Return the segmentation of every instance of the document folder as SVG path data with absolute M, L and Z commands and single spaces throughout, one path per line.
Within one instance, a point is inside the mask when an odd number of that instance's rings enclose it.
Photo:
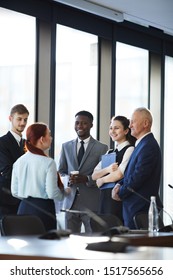
M 107 167 L 113 163 L 117 162 L 116 161 L 116 154 L 117 153 L 113 152 L 108 154 L 102 155 L 101 161 L 101 165 L 102 169 L 106 167 Z M 103 184 L 100 188 L 101 189 L 113 188 L 115 186 L 115 182 L 111 182 Z

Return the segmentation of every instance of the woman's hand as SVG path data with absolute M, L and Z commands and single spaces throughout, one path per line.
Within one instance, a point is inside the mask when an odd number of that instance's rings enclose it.
M 71 188 L 70 187 L 66 187 L 65 189 L 64 187 L 64 191 L 66 195 L 69 195 L 71 192 Z
M 64 185 L 61 179 L 59 172 L 57 172 L 57 184 L 59 188 L 63 193 L 64 190 Z
M 103 178 L 100 178 L 96 180 L 96 184 L 99 188 L 100 187 L 104 184 Z
M 110 165 L 107 167 L 107 173 L 110 173 L 116 171 L 118 168 L 118 163 L 114 163 Z

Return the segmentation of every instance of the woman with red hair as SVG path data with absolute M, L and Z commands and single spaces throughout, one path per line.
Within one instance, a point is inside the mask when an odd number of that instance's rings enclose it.
M 18 210 L 18 215 L 26 214 L 30 214 L 39 216 L 43 222 L 45 226 L 46 230 L 57 229 L 56 221 L 56 217 L 54 199 L 62 200 L 64 195 L 63 192 L 58 184 L 59 180 L 55 161 L 51 158 L 47 156 L 45 152 L 50 148 L 52 140 L 51 134 L 49 129 L 47 125 L 43 123 L 34 123 L 27 128 L 26 135 L 26 146 L 27 152 L 16 161 L 13 166 L 11 187 L 12 195 L 21 199 L 21 201 Z

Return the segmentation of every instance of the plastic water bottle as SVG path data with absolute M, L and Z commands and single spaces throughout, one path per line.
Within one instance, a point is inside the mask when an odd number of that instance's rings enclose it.
M 154 232 L 158 232 L 159 228 L 159 224 L 158 223 L 159 219 L 157 206 L 156 203 L 156 198 L 155 196 L 151 196 L 150 207 L 149 206 L 148 219 L 148 231 L 154 233 Z

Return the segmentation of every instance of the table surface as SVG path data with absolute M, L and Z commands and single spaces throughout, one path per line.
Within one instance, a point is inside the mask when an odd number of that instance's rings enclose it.
M 129 243 L 129 245 L 136 246 L 149 246 L 166 247 L 173 247 L 173 232 L 169 232 L 149 233 L 148 232 L 142 233 L 143 232 L 142 230 L 141 233 L 137 233 L 141 231 L 136 231 L 136 234 L 135 231 L 134 229 L 133 233 L 129 234 L 128 233 L 126 234 L 121 235 L 121 238 L 119 235 L 119 237 L 122 242 L 123 240 Z
M 128 244 L 125 251 L 120 253 L 94 251 L 86 249 L 86 246 L 91 243 L 108 241 L 109 237 L 97 236 L 71 235 L 70 237 L 62 238 L 59 240 L 51 240 L 39 239 L 38 236 L 18 236 L 0 237 L 0 259 L 74 259 L 79 260 L 85 259 L 89 260 L 96 259 L 103 259 L 107 260 L 112 259 L 125 260 L 132 260 L 136 259 L 140 260 L 144 259 L 151 260 L 164 260 L 173 259 L 173 247 L 159 247 L 155 245 L 154 246 L 140 246 L 139 239 L 144 243 L 145 243 L 152 238 L 146 235 L 136 235 L 130 236 L 126 235 L 116 236 L 111 239 L 115 242 L 120 241 L 127 242 Z M 160 234 L 152 239 L 159 238 L 159 242 L 162 237 L 167 238 L 173 241 L 173 233 L 171 234 Z M 137 244 L 133 244 L 137 240 Z

